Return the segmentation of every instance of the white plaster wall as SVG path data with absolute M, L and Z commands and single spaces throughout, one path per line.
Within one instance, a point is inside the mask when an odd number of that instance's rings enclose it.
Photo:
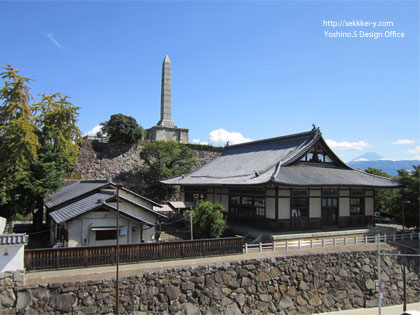
M 365 215 L 374 215 L 374 198 L 370 198 L 366 197 L 365 200 Z
M 123 190 L 120 190 L 120 195 L 136 203 L 148 208 L 152 209 L 153 205 L 151 202 L 144 200 L 144 199 L 132 194 L 127 192 Z
M 339 216 L 350 216 L 350 198 L 340 198 L 339 201 Z
M 290 219 L 290 199 L 288 198 L 279 198 L 279 214 L 278 218 L 281 219 Z
M 290 196 L 290 190 L 284 189 L 279 189 L 278 195 L 281 196 Z
M 270 196 L 274 197 L 275 195 L 275 189 L 271 189 L 269 187 L 266 191 L 266 195 L 269 196 Z
M 266 218 L 275 219 L 275 198 L 266 198 Z
M 0 245 L 0 272 L 10 271 L 23 270 L 24 268 L 24 245 L 22 244 L 20 245 Z M 5 251 L 7 248 L 8 255 L 4 256 Z
M 311 189 L 310 192 L 310 196 L 314 196 L 318 197 L 321 196 L 321 190 L 316 189 L 314 190 Z
M 365 196 L 374 196 L 374 190 L 366 190 L 365 192 Z
M 73 220 L 68 223 L 68 247 L 103 245 L 116 245 L 116 240 L 110 240 L 96 241 L 96 232 L 90 229 L 94 226 L 116 226 L 116 212 L 109 210 L 111 211 L 89 212 Z M 120 228 L 126 230 L 126 235 L 120 235 L 119 240 L 120 244 L 125 244 L 132 243 L 133 240 L 132 235 L 132 226 L 142 226 L 137 222 L 129 219 L 122 214 L 120 214 Z M 155 227 L 143 231 L 143 240 L 148 243 L 154 239 L 155 231 Z M 131 205 L 126 203 L 127 207 L 127 212 L 129 212 Z M 143 229 L 150 227 L 145 225 L 144 225 Z M 140 240 L 134 240 L 137 244 Z M 154 223 L 154 221 L 149 220 L 149 222 Z
M 127 202 L 120 202 L 120 210 L 124 211 L 133 216 L 138 217 L 146 221 L 151 223 L 155 223 L 157 220 L 157 216 L 153 213 L 149 211 L 140 208 L 134 205 Z M 116 202 L 109 202 L 109 204 L 116 208 L 117 206 Z
M 314 218 L 320 218 L 321 216 L 321 198 L 310 198 L 309 201 L 309 217 Z
M 348 189 L 344 189 L 346 190 L 340 190 L 339 193 L 340 196 L 349 196 L 350 192 Z

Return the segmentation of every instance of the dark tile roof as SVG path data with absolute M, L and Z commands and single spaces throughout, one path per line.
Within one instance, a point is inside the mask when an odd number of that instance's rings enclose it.
M 25 234 L 0 234 L 0 245 L 12 245 L 27 244 L 28 240 L 28 236 Z
M 102 192 L 100 193 L 96 193 L 87 197 L 70 204 L 50 213 L 51 218 L 55 221 L 55 223 L 59 224 L 63 223 L 80 215 L 90 211 L 103 205 L 106 200 L 113 197 L 115 195 L 108 193 Z
M 69 201 L 73 199 L 100 188 L 110 183 L 109 181 L 80 181 L 64 187 L 57 192 L 50 195 L 49 196 L 46 201 L 45 204 L 47 208 L 52 208 Z
M 390 179 L 366 173 L 361 171 L 350 169 L 331 168 L 315 166 L 302 165 L 300 166 L 293 166 L 281 168 L 274 180 L 277 184 L 282 184 L 290 186 L 358 186 L 382 188 L 398 186 L 398 182 Z
M 268 184 L 308 186 L 329 185 L 355 185 L 377 187 L 393 187 L 398 186 L 397 182 L 385 178 L 372 176 L 352 169 L 338 158 L 325 142 L 319 129 L 314 129 L 308 132 L 240 144 L 226 147 L 220 156 L 197 170 L 187 174 L 162 181 L 166 184 L 187 185 L 255 185 Z M 298 161 L 314 147 L 319 144 L 327 150 L 329 155 L 335 162 L 336 167 L 330 168 L 307 165 L 299 166 Z

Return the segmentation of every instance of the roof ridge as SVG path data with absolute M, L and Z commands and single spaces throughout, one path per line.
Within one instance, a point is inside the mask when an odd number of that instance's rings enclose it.
M 318 132 L 316 129 L 315 130 L 311 130 L 306 132 L 298 133 L 282 136 L 264 139 L 257 140 L 253 141 L 236 144 L 225 147 L 227 149 L 231 148 L 235 148 L 243 146 L 253 145 L 255 144 L 269 142 L 281 140 L 285 140 L 291 138 L 298 138 L 310 135 L 311 134 Z

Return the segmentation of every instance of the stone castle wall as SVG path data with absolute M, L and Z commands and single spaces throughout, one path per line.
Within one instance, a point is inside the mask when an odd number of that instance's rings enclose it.
M 377 306 L 377 295 L 375 285 L 377 260 L 375 252 L 358 252 L 356 253 L 341 253 L 252 260 L 199 267 L 192 267 L 142 274 L 121 280 L 120 285 L 120 302 L 123 314 L 278 314 L 283 315 L 308 314 L 356 308 Z M 16 286 L 4 284 L 0 291 L 0 314 L 42 314 L 46 313 L 91 314 L 112 314 L 115 310 L 115 293 L 113 280 L 103 280 L 71 283 L 62 283 L 31 286 Z M 397 258 L 388 256 L 383 259 L 382 277 L 388 289 L 384 294 L 384 305 L 402 304 L 402 289 L 401 264 Z M 419 302 L 420 282 L 416 259 L 408 259 L 409 270 L 407 274 L 407 291 L 408 303 Z
M 140 157 L 140 153 L 143 147 L 143 144 L 133 145 L 117 145 L 95 141 L 85 140 L 82 144 L 77 164 L 74 166 L 73 174 L 75 178 L 88 179 L 111 179 L 122 183 L 125 187 L 141 194 L 141 187 L 145 184 L 142 180 L 140 172 L 145 166 Z M 194 150 L 195 155 L 197 162 L 197 167 L 200 167 L 218 156 L 221 153 L 208 151 Z

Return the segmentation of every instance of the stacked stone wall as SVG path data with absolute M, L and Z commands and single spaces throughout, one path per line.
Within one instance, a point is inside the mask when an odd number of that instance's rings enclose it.
M 138 193 L 142 193 L 142 188 L 145 184 L 142 179 L 141 171 L 146 167 L 139 156 L 144 144 L 132 145 L 119 145 L 107 143 L 103 143 L 96 141 L 85 140 L 82 144 L 79 156 L 78 161 L 73 170 L 73 175 L 75 179 L 96 180 L 105 180 L 110 179 L 121 183 L 126 187 Z M 197 168 L 209 162 L 221 154 L 219 152 L 215 152 L 200 150 L 193 150 L 197 161 Z
M 290 314 L 308 314 L 356 308 L 377 306 L 377 295 L 375 287 L 377 259 L 375 252 L 358 252 L 352 253 L 326 254 L 252 260 L 199 267 L 192 267 L 142 274 L 121 280 L 120 285 L 120 295 L 121 313 L 126 314 Z M 115 310 L 115 284 L 113 280 L 102 280 L 71 283 L 61 283 L 30 286 L 16 286 L 4 284 L 0 291 L 0 314 L 113 314 Z M 388 289 L 384 295 L 384 305 L 402 304 L 402 269 L 399 259 L 395 257 L 384 257 L 383 262 L 382 277 Z M 420 283 L 416 259 L 408 259 L 407 286 L 408 303 L 420 301 Z

